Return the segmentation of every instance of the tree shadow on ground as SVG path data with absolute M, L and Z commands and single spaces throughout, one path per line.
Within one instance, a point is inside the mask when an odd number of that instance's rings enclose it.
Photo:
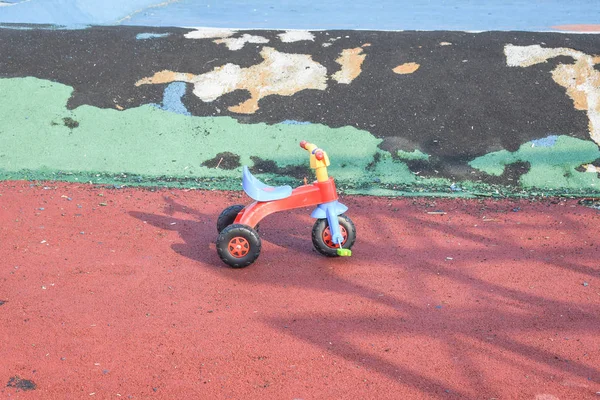
M 600 370 L 583 361 L 565 358 L 559 353 L 522 340 L 522 332 L 567 332 L 571 335 L 595 335 L 600 324 L 600 307 L 587 303 L 566 300 L 555 294 L 530 291 L 526 284 L 497 281 L 490 270 L 502 270 L 509 265 L 522 266 L 524 275 L 542 285 L 544 277 L 537 278 L 529 266 L 534 265 L 573 275 L 599 276 L 600 268 L 592 266 L 599 255 L 597 249 L 582 243 L 586 239 L 579 237 L 599 225 L 588 217 L 596 211 L 555 213 L 555 209 L 542 210 L 526 201 L 516 201 L 508 206 L 489 201 L 448 200 L 444 201 L 354 198 L 344 199 L 357 226 L 358 239 L 351 259 L 325 258 L 313 252 L 310 237 L 312 221 L 302 210 L 274 215 L 261 222 L 261 234 L 265 244 L 258 262 L 241 272 L 225 267 L 220 261 L 212 244 L 216 238 L 216 217 L 184 206 L 165 197 L 165 216 L 132 212 L 132 216 L 162 229 L 177 231 L 184 243 L 172 245 L 174 251 L 238 282 L 294 287 L 346 296 L 363 301 L 374 310 L 385 311 L 387 318 L 375 320 L 366 316 L 339 316 L 324 309 L 320 319 L 309 313 L 296 313 L 291 321 L 289 317 L 266 318 L 264 324 L 327 352 L 418 390 L 429 397 L 468 398 L 474 393 L 494 395 L 498 388 L 488 381 L 477 357 L 485 355 L 496 364 L 503 363 L 529 374 L 545 377 L 557 373 L 596 384 L 600 384 Z M 419 371 L 403 361 L 393 361 L 385 351 L 379 354 L 351 342 L 354 335 L 422 338 L 439 343 L 456 359 L 469 382 L 465 387 Z M 371 272 L 383 275 L 400 274 L 403 280 L 401 293 L 385 293 L 371 280 L 357 279 L 347 271 L 364 272 L 366 264 Z M 476 301 L 458 306 L 442 305 L 440 296 L 431 291 L 431 279 L 443 280 L 444 286 L 468 292 Z M 448 214 L 427 214 L 441 205 L 447 208 Z M 394 349 L 395 354 L 402 360 L 402 349 Z M 351 333 L 341 327 L 352 325 Z M 427 302 L 441 302 L 436 308 Z M 546 238 L 545 233 L 559 238 Z

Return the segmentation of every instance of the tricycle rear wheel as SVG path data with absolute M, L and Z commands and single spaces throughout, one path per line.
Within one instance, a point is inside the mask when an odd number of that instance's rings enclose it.
M 240 224 L 233 224 L 223 229 L 219 235 L 216 242 L 217 253 L 223 262 L 234 268 L 243 268 L 253 263 L 259 256 L 261 249 L 261 240 L 257 232 L 249 226 Z
M 230 225 L 234 223 L 236 218 L 240 211 L 241 211 L 246 207 L 242 205 L 234 205 L 229 207 L 228 207 L 222 211 L 218 218 L 217 223 L 217 230 L 219 234 L 223 229 Z M 259 223 L 254 228 L 255 231 L 259 232 Z
M 219 234 L 228 226 L 233 224 L 239 212 L 244 209 L 245 206 L 241 205 L 233 205 L 228 207 L 222 211 L 218 218 L 217 223 L 217 228 Z

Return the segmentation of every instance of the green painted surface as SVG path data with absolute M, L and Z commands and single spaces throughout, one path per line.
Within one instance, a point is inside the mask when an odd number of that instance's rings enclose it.
M 397 153 L 396 157 L 378 147 L 381 141 L 366 131 L 351 127 L 331 128 L 321 124 L 293 125 L 241 124 L 231 117 L 203 117 L 185 116 L 161 110 L 149 105 L 121 111 L 84 105 L 70 111 L 66 106 L 73 89 L 61 84 L 34 78 L 0 79 L 0 109 L 3 115 L 0 121 L 0 180 L 57 180 L 114 185 L 184 187 L 241 190 L 241 165 L 255 166 L 255 160 L 272 161 L 277 173 L 257 173 L 267 183 L 299 185 L 301 181 L 297 167 L 307 168 L 308 156 L 298 145 L 299 140 L 308 140 L 326 149 L 331 159 L 330 174 L 336 178 L 340 192 L 387 196 L 472 196 L 580 195 L 600 192 L 598 175 L 576 171 L 580 164 L 600 159 L 600 152 L 594 143 L 563 136 L 551 147 L 531 147 L 531 143 L 525 144 L 516 152 L 499 151 L 473 160 L 470 165 L 491 175 L 502 175 L 506 165 L 520 161 L 531 163 L 530 171 L 521 178 L 520 186 L 508 187 L 471 181 L 453 182 L 446 179 L 422 177 L 412 173 L 403 161 L 429 160 L 429 156 L 419 151 Z M 240 167 L 226 163 L 230 169 L 214 167 L 222 153 L 231 153 L 239 158 Z
M 414 150 L 413 152 L 408 152 L 400 150 L 396 152 L 398 153 L 397 154 L 400 159 L 407 160 L 428 160 L 430 156 L 418 150 Z
M 600 151 L 594 142 L 574 138 L 567 136 L 560 136 L 552 146 L 535 146 L 534 142 L 524 143 L 516 152 L 509 152 L 505 150 L 491 153 L 473 160 L 470 165 L 475 168 L 494 176 L 499 176 L 503 174 L 506 166 L 518 162 L 524 162 L 529 163 L 530 167 L 529 171 L 521 176 L 519 183 L 525 188 L 562 189 L 600 191 L 600 181 L 598 174 L 578 171 L 582 164 L 590 163 L 600 158 Z
M 275 161 L 278 167 L 308 166 L 308 155 L 297 145 L 301 139 L 314 142 L 328 151 L 331 161 L 330 174 L 336 177 L 339 185 L 354 188 L 359 191 L 373 183 L 381 185 L 401 184 L 406 185 L 436 183 L 425 180 L 418 181 L 404 163 L 393 160 L 390 154 L 377 148 L 381 141 L 368 132 L 349 127 L 333 129 L 323 125 L 291 125 L 241 124 L 229 117 L 193 117 L 180 115 L 161 110 L 149 105 L 123 111 L 84 106 L 71 110 L 65 108 L 73 90 L 65 85 L 32 78 L 0 79 L 0 92 L 11 95 L 1 97 L 0 106 L 5 115 L 0 122 L 0 177 L 4 179 L 54 179 L 116 184 L 212 187 L 230 189 L 240 189 L 241 167 L 228 170 L 203 166 L 203 162 L 215 158 L 218 153 L 228 152 L 239 155 L 241 165 L 255 165 L 251 157 Z M 265 174 L 262 179 L 280 182 L 299 182 L 299 178 Z M 372 158 L 377 154 L 378 161 L 373 163 Z M 345 146 L 345 142 L 359 145 Z

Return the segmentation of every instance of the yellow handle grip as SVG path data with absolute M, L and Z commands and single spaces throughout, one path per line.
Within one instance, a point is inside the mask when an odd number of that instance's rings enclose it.
M 310 153 L 310 167 L 314 169 L 317 177 L 317 181 L 323 182 L 328 180 L 327 168 L 330 164 L 329 159 L 326 152 L 319 148 L 315 145 L 305 141 L 300 142 L 300 146 L 306 150 Z
M 300 147 L 301 147 L 306 150 L 310 153 L 312 153 L 313 150 L 317 148 L 317 146 L 304 140 L 300 142 Z
M 325 158 L 326 154 L 324 150 L 320 149 L 317 145 L 304 141 L 302 141 L 301 143 L 300 141 L 300 146 L 309 152 L 311 156 L 315 156 L 317 160 L 322 160 Z

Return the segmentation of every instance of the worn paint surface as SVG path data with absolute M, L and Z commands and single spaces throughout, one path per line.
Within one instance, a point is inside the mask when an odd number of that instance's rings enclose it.
M 367 132 L 348 127 L 334 129 L 321 125 L 292 125 L 241 124 L 229 117 L 188 117 L 147 105 L 123 111 L 84 106 L 69 111 L 65 106 L 73 90 L 63 85 L 31 78 L 16 79 L 0 79 L 0 93 L 15 93 L 10 99 L 3 97 L 0 108 L 6 112 L 1 131 L 0 170 L 3 179 L 22 178 L 37 171 L 47 177 L 75 181 L 87 181 L 113 183 L 153 184 L 169 181 L 179 181 L 188 186 L 239 188 L 239 170 L 202 166 L 219 153 L 226 152 L 239 156 L 242 165 L 255 165 L 257 160 L 276 160 L 280 166 L 303 166 L 307 164 L 306 154 L 298 149 L 298 142 L 304 139 L 319 143 L 337 160 L 331 171 L 341 184 L 355 190 L 372 181 L 372 175 L 385 184 L 413 184 L 418 180 L 403 163 L 393 161 L 390 154 L 377 148 L 381 141 Z M 285 180 L 299 182 L 301 177 L 279 176 Z M 378 162 L 374 163 L 364 155 L 378 154 Z M 76 127 L 68 126 L 64 121 L 65 117 L 77 123 Z M 338 143 L 360 143 L 362 146 L 339 146 Z M 434 184 L 438 182 L 422 180 L 423 184 Z M 23 146 L 23 137 L 32 145 Z
M 599 144 L 594 141 L 597 89 L 597 39 L 596 35 L 428 32 L 268 31 L 246 32 L 241 30 L 107 27 L 68 31 L 0 30 L 0 71 L 2 102 L 0 165 L 2 179 L 63 179 L 121 184 L 227 188 L 239 189 L 240 165 L 249 165 L 255 173 L 272 182 L 297 183 L 307 172 L 305 154 L 297 149 L 297 140 L 308 139 L 327 149 L 332 158 L 331 172 L 346 192 L 391 195 L 418 194 L 474 195 L 487 194 L 527 195 L 537 193 L 584 195 L 598 193 Z M 246 43 L 235 52 L 214 40 L 244 38 L 248 35 L 264 38 L 268 43 Z
M 213 41 L 218 44 L 225 44 L 229 50 L 233 50 L 234 51 L 242 49 L 246 44 L 261 44 L 268 43 L 269 40 L 261 36 L 252 35 L 248 34 L 244 34 L 238 38 L 224 38 Z
M 231 29 L 217 28 L 199 28 L 192 31 L 185 33 L 184 37 L 191 39 L 199 39 L 220 38 L 224 38 L 232 36 L 237 32 Z
M 554 81 L 565 88 L 569 97 L 573 100 L 575 109 L 588 111 L 590 137 L 600 146 L 600 71 L 595 69 L 595 65 L 600 63 L 600 56 L 589 55 L 569 48 L 544 48 L 539 45 L 525 46 L 517 46 L 507 45 L 505 49 L 508 66 L 529 67 L 540 63 L 544 63 L 551 59 L 563 56 L 571 58 L 574 62 L 570 63 L 561 62 L 551 71 Z
M 173 82 L 166 87 L 164 93 L 162 104 L 152 104 L 156 107 L 168 111 L 179 114 L 186 115 L 192 115 L 186 108 L 182 100 L 186 92 L 186 88 L 184 82 Z M 124 109 L 121 107 L 117 109 Z
M 168 33 L 141 33 L 136 36 L 137 39 L 142 40 L 150 39 L 167 37 L 170 34 Z
M 278 35 L 281 41 L 285 43 L 291 43 L 301 41 L 314 41 L 315 37 L 311 32 L 307 31 L 299 30 L 293 31 L 288 31 Z
M 156 84 L 163 84 L 177 81 L 195 84 L 193 93 L 205 102 L 212 102 L 225 94 L 241 89 L 250 92 L 250 98 L 236 106 L 229 107 L 230 111 L 243 114 L 255 113 L 259 108 L 259 100 L 267 96 L 274 95 L 290 96 L 305 89 L 325 90 L 327 86 L 326 81 L 326 68 L 314 61 L 310 55 L 294 54 L 284 54 L 270 47 L 265 47 L 260 53 L 264 60 L 262 63 L 248 68 L 243 68 L 234 64 L 227 64 L 221 67 L 216 67 L 212 72 L 196 76 L 192 74 L 169 71 L 161 71 L 150 77 L 139 80 L 135 85 Z M 342 66 L 340 70 L 332 75 L 332 79 L 343 84 L 350 84 L 361 72 L 361 66 L 366 56 L 361 48 L 343 50 L 341 56 L 335 61 Z M 230 50 L 239 50 L 247 43 L 268 43 L 269 39 L 259 36 L 251 36 L 246 34 L 240 38 L 230 38 L 215 40 L 216 44 L 225 43 Z
M 551 28 L 562 31 L 579 32 L 586 32 L 590 33 L 595 32 L 600 32 L 600 24 L 574 24 L 570 25 L 564 25 L 554 26 Z
M 409 74 L 413 73 L 417 70 L 419 69 L 420 65 L 416 63 L 412 62 L 408 63 L 405 63 L 394 68 L 393 71 L 397 74 Z
M 600 189 L 600 181 L 595 173 L 582 172 L 578 170 L 585 163 L 594 161 L 600 158 L 600 152 L 597 145 L 589 141 L 584 141 L 566 136 L 553 137 L 549 142 L 532 141 L 524 144 L 515 152 L 509 152 L 505 150 L 491 153 L 473 160 L 470 165 L 491 175 L 500 176 L 505 172 L 506 166 L 519 162 L 529 163 L 530 169 L 519 178 L 519 183 L 526 187 L 575 188 L 587 187 L 596 190 Z
M 195 86 L 193 93 L 202 100 L 210 103 L 225 94 L 241 89 L 250 92 L 250 98 L 244 102 L 228 108 L 233 112 L 245 114 L 253 113 L 259 109 L 258 101 L 264 97 L 274 95 L 290 96 L 302 90 L 309 89 L 325 90 L 326 86 L 326 69 L 318 63 L 312 60 L 311 55 L 287 54 L 281 53 L 271 47 L 265 47 L 260 53 L 264 60 L 262 63 L 248 68 L 242 68 L 238 65 L 230 64 L 215 68 L 212 72 L 196 76 L 188 73 L 180 73 L 169 71 L 161 71 L 150 77 L 139 80 L 136 85 L 168 83 L 178 81 L 191 83 Z
M 344 49 L 340 57 L 335 61 L 342 66 L 340 70 L 332 75 L 332 79 L 338 82 L 338 83 L 347 84 L 351 83 L 355 78 L 359 76 L 362 71 L 361 67 L 366 57 L 366 54 L 362 54 L 364 49 L 360 48 L 348 49 Z

